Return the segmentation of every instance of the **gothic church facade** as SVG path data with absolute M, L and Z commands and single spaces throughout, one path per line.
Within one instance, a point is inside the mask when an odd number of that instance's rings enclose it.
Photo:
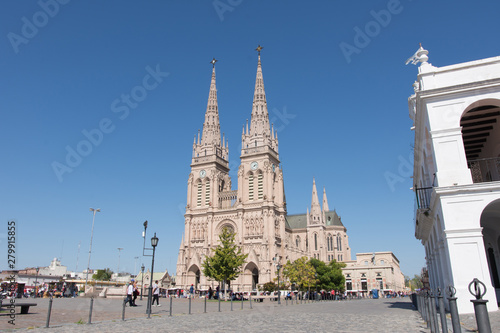
M 293 261 L 303 256 L 319 259 L 326 262 L 333 260 L 348 262 L 351 258 L 346 230 L 335 210 L 329 210 L 325 189 L 321 208 L 315 183 L 313 179 L 311 209 L 304 215 L 287 215 L 283 172 L 278 151 L 278 136 L 270 125 L 265 94 L 259 47 L 257 71 L 250 124 L 243 128 L 240 164 L 237 175 L 237 189 L 232 190 L 232 181 L 229 175 L 228 145 L 220 130 L 214 58 L 208 101 L 202 133 L 194 140 L 191 168 L 188 180 L 185 228 L 178 255 L 176 283 L 177 288 L 185 288 L 193 284 L 196 289 L 202 290 L 215 287 L 217 283 L 202 274 L 202 262 L 219 243 L 219 235 L 223 228 L 228 228 L 236 233 L 235 241 L 248 256 L 239 277 L 230 283 L 234 291 L 248 291 L 277 277 L 276 263 L 283 265 L 289 260 Z

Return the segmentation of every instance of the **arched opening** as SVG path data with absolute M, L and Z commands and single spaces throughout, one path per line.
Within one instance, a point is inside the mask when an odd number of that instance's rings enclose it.
M 480 223 L 482 228 L 483 238 L 489 270 L 491 283 L 495 289 L 496 293 L 497 303 L 500 303 L 500 273 L 499 269 L 500 265 L 500 199 L 497 199 L 486 206 L 481 215 Z
M 253 262 L 251 262 L 246 265 L 244 272 L 244 284 L 245 284 L 244 288 L 250 288 L 250 290 L 255 290 L 258 288 L 259 278 L 259 271 L 257 265 Z
M 462 137 L 468 165 L 471 172 L 474 183 L 496 181 L 500 181 L 500 101 L 496 100 L 485 100 L 473 104 L 462 116 L 460 121 L 460 125 L 462 129 Z
M 199 286 L 201 278 L 201 272 L 198 266 L 196 265 L 192 265 L 188 271 L 187 278 L 187 282 L 188 286 L 193 285 L 195 290 L 199 289 Z

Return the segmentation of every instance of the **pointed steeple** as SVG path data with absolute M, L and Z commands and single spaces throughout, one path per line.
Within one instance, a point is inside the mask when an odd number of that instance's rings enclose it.
M 270 135 L 270 128 L 268 112 L 267 107 L 266 97 L 264 87 L 263 76 L 261 64 L 260 52 L 263 48 L 259 45 L 257 49 L 258 53 L 258 60 L 254 94 L 252 110 L 250 132 L 251 135 Z
M 322 205 L 323 212 L 328 212 L 329 210 L 327 198 L 326 193 L 326 191 L 324 187 L 323 196 L 323 207 Z
M 317 191 L 314 177 L 313 180 L 312 198 L 311 205 L 311 211 L 310 216 L 311 214 L 310 221 L 314 224 L 318 224 L 320 223 L 322 219 L 321 218 L 322 214 L 321 213 L 321 208 L 319 203 Z
M 208 100 L 203 128 L 201 143 L 203 145 L 211 144 L 220 145 L 221 143 L 221 139 L 219 119 L 218 109 L 217 92 L 216 86 L 215 63 L 218 60 L 212 59 L 213 68 L 210 87 Z
M 258 51 L 258 59 L 257 70 L 254 93 L 251 116 L 250 127 L 243 139 L 243 143 L 242 148 L 258 147 L 267 146 L 269 147 L 277 153 L 278 151 L 278 140 L 271 134 L 271 130 L 265 92 L 261 62 L 260 53 L 263 48 L 259 45 L 256 50 Z
M 227 160 L 227 151 L 221 141 L 221 135 L 219 119 L 217 95 L 216 83 L 215 66 L 217 61 L 215 58 L 210 62 L 213 66 L 211 80 L 207 105 L 201 138 L 199 138 L 195 151 L 198 156 L 221 155 L 221 157 Z

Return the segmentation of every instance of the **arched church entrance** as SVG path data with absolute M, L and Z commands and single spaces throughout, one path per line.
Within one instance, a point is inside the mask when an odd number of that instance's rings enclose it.
M 192 265 L 188 271 L 187 277 L 187 281 L 188 285 L 189 286 L 193 285 L 195 290 L 197 290 L 199 286 L 201 277 L 201 272 L 198 266 L 196 265 Z
M 250 290 L 252 290 L 257 289 L 257 288 L 259 281 L 259 271 L 257 265 L 253 262 L 251 262 L 246 265 L 244 272 L 244 281 L 245 287 L 250 288 Z
M 481 215 L 480 223 L 482 228 L 483 238 L 489 270 L 491 282 L 496 292 L 497 303 L 500 305 L 500 231 L 500 199 L 497 199 L 486 206 Z

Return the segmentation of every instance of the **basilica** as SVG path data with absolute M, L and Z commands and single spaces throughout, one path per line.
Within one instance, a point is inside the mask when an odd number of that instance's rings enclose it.
M 229 173 L 228 152 L 229 148 L 225 138 L 221 137 L 216 86 L 215 59 L 211 60 L 213 66 L 208 100 L 202 132 L 194 139 L 190 172 L 187 184 L 187 201 L 185 217 L 185 230 L 180 246 L 177 264 L 176 287 L 183 288 L 194 285 L 196 289 L 203 290 L 218 284 L 202 274 L 202 266 L 205 256 L 213 255 L 211 250 L 218 245 L 220 231 L 225 227 L 236 233 L 235 242 L 248 256 L 239 277 L 230 283 L 234 291 L 248 291 L 277 278 L 278 267 L 304 256 L 328 262 L 334 260 L 343 262 L 352 260 L 346 230 L 336 210 L 330 211 L 325 190 L 320 204 L 316 185 L 313 179 L 311 205 L 306 214 L 287 215 L 283 172 L 278 151 L 278 136 L 270 124 L 265 93 L 259 45 L 256 79 L 250 124 L 246 123 L 241 138 L 242 142 L 236 186 L 233 186 Z

